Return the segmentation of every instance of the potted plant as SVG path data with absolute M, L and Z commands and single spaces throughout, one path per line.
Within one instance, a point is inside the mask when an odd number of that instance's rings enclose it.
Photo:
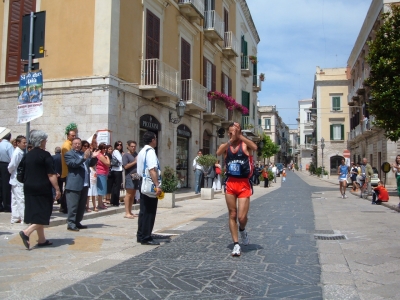
M 254 64 L 258 63 L 257 62 L 257 57 L 255 56 L 251 56 L 253 55 L 249 56 L 249 60 Z
M 264 81 L 265 79 L 265 74 L 264 73 L 260 73 L 259 77 L 260 79 L 260 81 Z
M 215 156 L 208 154 L 209 155 L 205 155 L 198 157 L 197 162 L 198 164 L 202 166 L 204 171 L 207 171 L 209 168 L 214 166 L 217 161 L 217 159 Z M 201 191 L 201 199 L 204 200 L 210 200 L 214 198 L 214 190 L 211 188 L 202 188 Z
M 158 207 L 164 207 L 171 208 L 175 207 L 175 193 L 173 193 L 177 190 L 178 180 L 176 173 L 174 169 L 168 166 L 166 166 L 162 174 L 162 178 L 161 189 L 163 190 L 164 194 L 164 198 L 159 200 L 162 201 L 158 203 Z

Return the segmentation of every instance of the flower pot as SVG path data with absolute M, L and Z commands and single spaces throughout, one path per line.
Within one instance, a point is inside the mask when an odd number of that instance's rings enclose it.
M 163 199 L 159 199 L 158 204 L 158 208 L 174 208 L 175 206 L 175 193 L 165 193 Z

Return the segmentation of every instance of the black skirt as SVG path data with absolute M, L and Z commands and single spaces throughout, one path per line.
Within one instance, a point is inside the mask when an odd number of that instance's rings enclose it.
M 52 213 L 53 207 L 53 198 L 52 194 L 44 195 L 33 195 L 25 194 L 25 206 L 24 223 L 30 224 L 49 225 L 50 219 Z

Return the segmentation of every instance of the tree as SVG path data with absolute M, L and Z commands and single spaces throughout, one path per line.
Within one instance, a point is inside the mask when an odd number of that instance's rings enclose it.
M 261 155 L 264 159 L 267 158 L 268 160 L 273 156 L 279 152 L 279 147 L 277 144 L 273 143 L 270 137 L 264 134 L 263 135 L 263 142 L 264 144 L 261 150 Z
M 397 141 L 400 137 L 400 42 L 400 7 L 391 4 L 391 11 L 381 15 L 381 26 L 377 31 L 375 39 L 368 43 L 369 47 L 369 53 L 366 59 L 370 67 L 370 75 L 364 85 L 369 86 L 372 98 L 369 104 L 369 111 L 376 117 L 375 126 L 384 129 L 386 137 L 392 141 Z

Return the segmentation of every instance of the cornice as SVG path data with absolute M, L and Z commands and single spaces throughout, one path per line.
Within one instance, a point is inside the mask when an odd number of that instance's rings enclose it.
M 193 27 L 191 23 L 186 20 L 187 19 L 182 16 L 177 16 L 177 20 L 178 26 L 182 26 L 186 28 L 193 36 L 196 36 L 198 32 L 196 28 Z
M 256 27 L 251 16 L 251 14 L 249 8 L 248 8 L 246 0 L 239 0 L 240 5 L 245 17 L 247 22 L 249 26 L 257 45 L 260 41 L 260 38 L 256 29 Z

